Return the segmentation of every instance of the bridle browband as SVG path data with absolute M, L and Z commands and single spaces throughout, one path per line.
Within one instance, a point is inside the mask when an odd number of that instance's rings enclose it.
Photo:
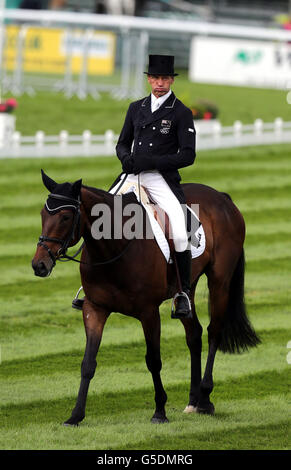
M 80 199 L 76 199 L 72 198 L 62 195 L 52 193 L 47 197 L 49 198 L 61 201 L 62 204 L 54 208 L 50 208 L 47 202 L 45 203 L 46 210 L 50 213 L 65 209 L 73 209 L 74 215 L 72 226 L 68 235 L 66 239 L 61 239 L 42 235 L 39 237 L 39 241 L 37 245 L 44 247 L 47 251 L 53 263 L 52 269 L 55 265 L 57 259 L 67 258 L 66 252 L 71 241 L 71 240 L 75 238 L 75 234 L 78 230 L 78 234 L 80 235 L 80 206 L 81 202 Z M 58 243 L 61 245 L 56 255 L 52 251 L 45 242 L 51 242 Z

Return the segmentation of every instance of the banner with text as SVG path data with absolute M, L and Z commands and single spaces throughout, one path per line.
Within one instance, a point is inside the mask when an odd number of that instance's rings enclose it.
M 275 88 L 285 89 L 290 86 L 291 74 L 291 44 L 246 40 L 217 38 L 201 37 L 193 37 L 191 44 L 189 70 L 189 79 L 195 82 L 214 83 L 247 86 Z
M 63 74 L 68 66 L 68 60 L 72 74 L 78 74 L 84 68 L 84 59 L 86 62 L 85 66 L 88 74 L 95 75 L 109 75 L 113 73 L 115 60 L 115 48 L 116 38 L 115 34 L 110 32 L 96 31 L 88 32 L 79 30 L 75 30 L 70 32 L 64 29 L 55 29 L 36 27 L 21 27 L 12 25 L 6 27 L 4 54 L 4 61 L 6 69 L 12 71 L 15 69 L 17 61 L 21 60 L 24 72 L 31 72 L 53 74 Z

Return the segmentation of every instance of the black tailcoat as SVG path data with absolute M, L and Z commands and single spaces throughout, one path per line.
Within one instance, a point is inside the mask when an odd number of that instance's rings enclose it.
M 193 164 L 196 155 L 195 150 L 195 131 L 192 113 L 172 92 L 168 98 L 161 106 L 158 110 L 152 113 L 151 108 L 151 95 L 141 100 L 131 103 L 128 109 L 125 120 L 116 148 L 117 155 L 121 162 L 132 154 L 133 159 L 144 169 L 158 169 L 178 199 L 180 203 L 185 203 L 185 199 L 183 191 L 180 185 L 181 178 L 178 169 Z M 112 187 L 119 181 L 121 174 L 114 183 Z

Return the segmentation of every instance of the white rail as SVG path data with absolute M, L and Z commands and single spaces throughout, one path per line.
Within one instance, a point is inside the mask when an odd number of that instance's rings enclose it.
M 197 135 L 197 150 L 247 146 L 264 145 L 291 142 L 291 121 L 285 122 L 279 117 L 272 122 L 264 122 L 260 119 L 256 119 L 253 124 L 243 124 L 239 121 L 235 121 L 233 125 L 222 127 L 220 122 L 214 122 L 211 128 L 205 129 L 199 127 L 203 122 L 199 125 L 199 121 L 195 124 Z
M 109 129 L 102 135 L 93 135 L 90 131 L 86 130 L 80 135 L 70 135 L 67 131 L 63 130 L 59 135 L 51 136 L 46 135 L 43 131 L 39 131 L 33 136 L 23 136 L 18 132 L 14 132 L 9 142 L 8 141 L 4 147 L 0 148 L 0 158 L 43 157 L 61 157 L 110 156 L 115 155 L 115 147 L 119 136 Z M 217 149 L 221 148 L 275 144 L 291 142 L 291 121 L 285 122 L 280 118 L 276 118 L 274 122 L 265 123 L 260 119 L 255 120 L 253 124 L 244 125 L 239 121 L 235 121 L 233 126 L 222 127 L 219 121 L 205 123 L 197 121 L 195 124 L 197 135 L 197 151 L 209 149 Z
M 7 19 L 25 22 L 35 21 L 44 25 L 59 24 L 65 24 L 81 26 L 86 26 L 121 29 L 126 31 L 133 30 L 185 33 L 230 37 L 240 37 L 267 40 L 290 41 L 291 36 L 291 32 L 286 30 L 271 28 L 267 28 L 228 24 L 218 24 L 209 22 L 187 21 L 179 20 L 150 18 L 130 16 L 108 15 L 86 13 L 42 10 L 7 9 L 0 13 L 0 18 L 3 16 Z

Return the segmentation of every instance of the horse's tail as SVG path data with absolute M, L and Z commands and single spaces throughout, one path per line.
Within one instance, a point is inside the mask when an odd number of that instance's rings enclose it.
M 261 342 L 254 330 L 247 316 L 244 295 L 244 284 L 245 262 L 244 250 L 243 249 L 238 261 L 230 283 L 229 298 L 224 325 L 219 346 L 219 351 L 231 353 L 240 353 L 246 350 L 250 347 L 254 347 Z

